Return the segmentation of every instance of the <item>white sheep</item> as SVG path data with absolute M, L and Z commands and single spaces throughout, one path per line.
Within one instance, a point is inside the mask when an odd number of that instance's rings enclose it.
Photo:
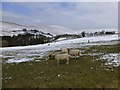
M 55 58 L 58 62 L 58 66 L 61 60 L 66 60 L 66 64 L 69 64 L 69 54 L 67 53 L 63 53 L 65 54 L 57 54 L 56 53 Z
M 66 53 L 70 52 L 69 51 L 69 49 L 67 48 L 63 48 L 62 47 L 61 52 Z
M 48 51 L 48 57 L 52 59 L 56 58 L 55 57 L 55 54 L 57 54 L 53 51 Z
M 71 56 L 75 56 L 75 58 L 79 57 L 80 55 L 80 50 L 78 49 L 72 49 L 74 50 L 70 50 L 69 53 Z

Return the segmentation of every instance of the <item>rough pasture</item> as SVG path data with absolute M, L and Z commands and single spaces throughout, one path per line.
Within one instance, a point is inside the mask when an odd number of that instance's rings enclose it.
M 99 55 L 93 55 L 93 53 L 106 53 L 104 54 L 111 53 L 119 53 L 118 48 L 120 48 L 120 45 L 104 45 L 100 46 L 94 46 L 86 48 L 80 48 L 80 49 L 82 52 L 83 56 L 82 56 L 78 59 L 70 59 L 70 64 L 66 65 L 65 64 L 61 65 L 57 65 L 57 60 L 54 59 L 37 62 L 33 61 L 21 63 L 16 64 L 16 63 L 11 64 L 5 63 L 3 63 L 3 80 L 2 78 L 3 84 L 3 88 L 118 88 L 118 73 L 119 67 L 116 67 L 112 66 L 112 68 L 110 68 L 104 64 L 108 62 L 107 61 L 101 60 Z

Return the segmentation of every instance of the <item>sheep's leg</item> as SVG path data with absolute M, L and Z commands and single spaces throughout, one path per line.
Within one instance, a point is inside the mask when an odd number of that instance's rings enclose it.
M 79 57 L 80 56 L 76 56 L 78 60 Z
M 66 64 L 68 65 L 69 64 L 69 60 L 67 60 Z
M 77 59 L 77 56 L 75 54 L 75 59 Z
M 58 59 L 58 64 L 59 66 L 59 62 L 60 62 Z
M 80 56 L 76 55 L 76 59 L 80 58 L 78 57 Z

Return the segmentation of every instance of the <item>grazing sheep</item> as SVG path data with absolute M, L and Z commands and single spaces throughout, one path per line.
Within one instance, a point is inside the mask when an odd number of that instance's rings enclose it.
M 69 51 L 69 49 L 67 48 L 63 48 L 62 47 L 61 52 L 66 53 L 70 52 Z
M 78 49 L 73 49 L 75 50 L 70 50 L 69 53 L 71 56 L 75 56 L 75 58 L 79 57 L 80 55 L 80 50 Z
M 63 53 L 65 54 L 57 54 L 56 53 L 55 58 L 58 62 L 58 66 L 61 60 L 66 60 L 66 64 L 69 64 L 69 54 L 67 53 Z
M 53 51 L 48 51 L 48 56 L 50 59 L 54 59 L 55 57 L 55 52 Z

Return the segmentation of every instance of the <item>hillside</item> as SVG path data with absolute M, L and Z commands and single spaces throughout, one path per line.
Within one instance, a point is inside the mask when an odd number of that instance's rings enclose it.
M 11 22 L 0 22 L 0 29 L 2 33 L 1 32 L 0 36 L 9 36 L 21 34 L 25 33 L 21 30 L 24 28 L 25 28 L 29 31 L 28 32 L 32 33 L 28 30 L 34 29 L 33 30 L 35 29 L 39 31 L 38 34 L 41 34 L 48 35 L 48 37 L 50 33 L 52 35 L 49 36 L 62 34 L 63 34 L 63 32 L 67 34 L 72 34 L 71 30 L 72 32 L 72 30 L 69 29 L 61 26 L 53 25 L 44 25 L 30 26 L 26 26 L 18 24 Z
M 44 33 L 44 32 L 40 30 L 36 30 L 36 28 L 30 26 L 26 26 L 14 23 L 10 22 L 0 22 L 0 28 L 1 32 L 0 36 L 11 36 L 16 35 L 17 36 L 19 34 L 23 34 L 28 33 L 36 35 L 40 35 L 38 34 L 43 35 L 49 37 L 54 36 L 52 34 L 48 33 Z M 26 29 L 28 31 L 23 31 L 23 29 Z M 35 31 L 34 32 L 34 30 L 35 30 Z
M 83 29 L 75 30 L 64 27 L 57 25 L 46 25 L 42 24 L 34 26 L 27 26 L 11 22 L 0 22 L 0 29 L 2 33 L 0 33 L 0 36 L 7 36 L 16 35 L 24 33 L 25 32 L 21 31 L 24 27 L 25 28 L 29 30 L 33 29 L 37 29 L 41 35 L 42 34 L 44 33 L 44 35 L 48 35 L 49 36 L 49 34 L 47 33 L 50 33 L 51 34 L 50 36 L 51 37 L 51 35 L 57 36 L 55 35 L 68 34 L 79 34 L 83 31 L 88 32 L 86 33 L 91 33 L 92 31 L 92 33 L 104 30 L 107 31 L 116 31 L 114 32 L 118 33 L 118 29 L 114 28 L 104 29 Z

